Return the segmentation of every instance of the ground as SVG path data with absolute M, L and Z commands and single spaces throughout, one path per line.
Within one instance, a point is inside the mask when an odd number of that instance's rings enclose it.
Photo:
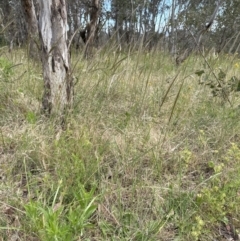
M 161 240 L 165 241 L 176 240 L 237 240 L 240 229 L 239 213 L 240 201 L 240 163 L 239 80 L 239 57 L 226 55 L 217 56 L 191 56 L 180 66 L 176 66 L 173 60 L 168 54 L 156 51 L 152 52 L 137 51 L 117 53 L 111 48 L 99 50 L 92 60 L 83 60 L 79 53 L 72 56 L 72 66 L 75 84 L 74 108 L 66 115 L 66 123 L 63 130 L 54 117 L 48 118 L 41 115 L 41 99 L 43 91 L 43 83 L 41 71 L 41 63 L 28 59 L 25 49 L 18 49 L 9 54 L 3 47 L 0 59 L 0 234 L 0 240 L 70 241 L 75 240 Z

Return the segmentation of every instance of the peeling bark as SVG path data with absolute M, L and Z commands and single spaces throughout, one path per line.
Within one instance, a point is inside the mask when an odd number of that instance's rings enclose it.
M 72 105 L 73 95 L 73 91 L 72 78 L 70 74 L 70 61 L 67 43 L 67 13 L 65 0 L 38 0 L 40 9 L 39 20 L 39 30 L 42 47 L 42 59 L 44 83 L 44 93 L 42 107 L 46 114 L 55 114 L 62 115 L 67 106 L 68 107 Z

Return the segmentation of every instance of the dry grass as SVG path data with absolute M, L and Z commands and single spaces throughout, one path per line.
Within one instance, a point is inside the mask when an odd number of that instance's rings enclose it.
M 73 57 L 74 74 L 76 82 L 74 110 L 68 115 L 66 131 L 61 130 L 52 119 L 47 119 L 40 115 L 42 88 L 41 70 L 38 63 L 33 63 L 26 58 L 23 50 L 16 50 L 11 56 L 3 52 L 0 62 L 0 121 L 1 125 L 0 142 L 0 240 L 105 240 L 223 240 L 236 239 L 240 227 L 239 216 L 239 176 L 240 172 L 239 119 L 239 93 L 234 91 L 227 95 L 232 107 L 223 96 L 212 97 L 210 86 L 198 82 L 211 80 L 216 81 L 212 71 L 218 76 L 220 67 L 226 75 L 226 81 L 233 77 L 240 78 L 236 56 L 221 56 L 216 59 L 193 56 L 180 67 L 176 67 L 169 57 L 163 53 L 143 53 L 137 52 L 120 54 L 101 51 L 92 61 L 79 61 L 78 56 Z M 205 70 L 201 77 L 194 73 L 199 70 Z

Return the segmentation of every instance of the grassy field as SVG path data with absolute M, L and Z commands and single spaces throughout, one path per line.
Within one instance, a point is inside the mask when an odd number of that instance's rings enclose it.
M 75 93 L 74 108 L 67 116 L 66 128 L 62 130 L 53 119 L 40 115 L 43 86 L 41 71 L 41 64 L 28 59 L 25 50 L 15 50 L 10 54 L 2 47 L 0 61 L 0 240 L 53 241 L 95 240 L 152 241 L 237 240 L 240 229 L 240 99 L 239 91 L 240 61 L 237 56 L 222 55 L 217 57 L 210 54 L 205 56 L 192 56 L 180 66 L 176 66 L 169 55 L 159 52 L 128 52 L 119 54 L 111 50 L 103 50 L 96 54 L 95 58 L 88 61 L 81 59 L 80 55 L 74 55 L 72 61 L 75 83 Z

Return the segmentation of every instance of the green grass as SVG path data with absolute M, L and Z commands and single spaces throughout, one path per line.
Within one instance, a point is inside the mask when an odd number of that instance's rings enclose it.
M 62 131 L 53 118 L 48 119 L 40 114 L 43 85 L 40 64 L 27 59 L 25 50 L 16 50 L 11 54 L 5 53 L 3 48 L 0 60 L 0 234 L 0 240 L 8 240 L 18 236 L 21 240 L 58 241 L 89 240 L 132 240 L 136 241 L 173 240 L 183 241 L 202 240 L 221 240 L 229 235 L 234 238 L 240 230 L 240 197 L 239 193 L 240 157 L 240 148 L 239 139 L 240 133 L 239 110 L 240 98 L 239 93 L 228 84 L 232 77 L 240 78 L 238 59 L 234 56 L 223 55 L 216 59 L 209 56 L 192 56 L 178 68 L 168 54 L 157 52 L 151 53 L 147 52 L 115 53 L 102 50 L 90 61 L 82 60 L 75 54 L 72 59 L 75 82 L 75 95 L 73 111 L 66 118 L 66 129 Z M 218 87 L 218 81 L 222 81 L 227 94 L 227 99 L 220 87 L 217 97 L 213 96 L 209 81 Z

